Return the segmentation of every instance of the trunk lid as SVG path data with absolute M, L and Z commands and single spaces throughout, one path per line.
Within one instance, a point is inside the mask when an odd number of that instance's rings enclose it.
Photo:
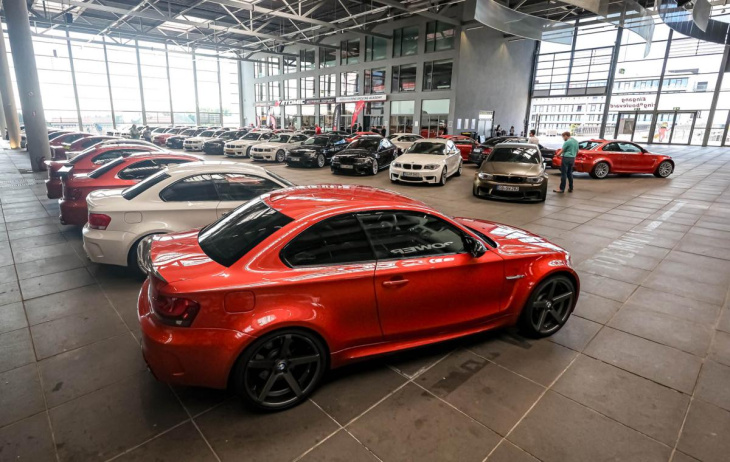
M 149 268 L 153 274 L 170 283 L 197 278 L 203 276 L 207 277 L 226 272 L 227 268 L 209 258 L 203 251 L 198 242 L 199 228 L 186 232 L 153 236 L 149 246 L 140 245 L 141 250 L 146 261 L 145 266 Z

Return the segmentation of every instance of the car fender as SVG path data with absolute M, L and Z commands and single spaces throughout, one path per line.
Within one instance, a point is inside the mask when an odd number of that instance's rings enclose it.
M 599 162 L 603 162 L 608 163 L 611 171 L 615 170 L 614 169 L 614 165 L 613 162 L 610 158 L 606 157 L 598 157 L 590 161 L 590 169 L 592 170 L 594 166 L 598 164 Z

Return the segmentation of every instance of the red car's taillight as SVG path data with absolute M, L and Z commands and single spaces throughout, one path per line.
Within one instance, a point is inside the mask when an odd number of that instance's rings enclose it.
M 491 154 L 492 150 L 493 149 L 488 147 L 483 149 L 483 155 L 486 155 L 484 156 Z
M 151 279 L 148 294 L 148 298 L 152 311 L 161 323 L 178 327 L 189 327 L 192 323 L 200 309 L 199 303 L 191 299 L 174 297 L 169 297 L 158 293 L 155 287 L 155 281 Z
M 106 230 L 108 226 L 111 221 L 111 217 L 107 215 L 103 214 L 89 213 L 88 220 L 89 229 Z

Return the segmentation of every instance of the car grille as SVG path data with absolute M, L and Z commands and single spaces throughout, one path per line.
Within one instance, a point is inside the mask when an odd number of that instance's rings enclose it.
M 363 162 L 361 161 L 363 160 L 359 158 L 345 157 L 341 157 L 339 158 L 338 159 L 339 163 L 345 165 L 352 165 Z
M 259 153 L 270 152 L 271 150 L 267 148 L 252 148 L 252 151 L 255 152 Z
M 496 175 L 495 177 L 495 181 L 502 183 L 524 183 L 525 181 L 525 177 L 511 176 L 506 176 Z
M 421 170 L 422 168 L 422 166 L 421 165 L 409 164 L 404 164 L 401 166 L 405 169 L 410 170 Z

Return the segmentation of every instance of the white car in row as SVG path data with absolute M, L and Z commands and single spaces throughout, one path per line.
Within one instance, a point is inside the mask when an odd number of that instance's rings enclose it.
M 186 151 L 202 151 L 204 143 L 209 140 L 216 138 L 216 130 L 206 130 L 196 136 L 184 139 L 183 149 Z
M 254 145 L 251 150 L 251 155 L 254 161 L 275 161 L 279 163 L 284 162 L 289 149 L 300 145 L 309 137 L 305 134 L 301 133 L 281 133 L 273 136 L 268 142 Z
M 423 137 L 419 135 L 411 133 L 396 133 L 388 136 L 388 140 L 395 145 L 398 149 L 400 153 L 404 152 L 415 142 L 423 139 Z
M 391 182 L 426 183 L 445 185 L 448 177 L 461 175 L 462 167 L 462 160 L 460 151 L 451 140 L 435 138 L 418 140 L 400 156 L 390 164 L 390 176 Z
M 137 247 L 142 239 L 151 235 L 178 232 L 205 226 L 216 221 L 240 205 L 262 194 L 294 185 L 287 180 L 261 167 L 227 161 L 193 162 L 170 167 L 127 189 L 97 190 L 87 195 L 88 222 L 83 229 L 83 247 L 91 261 L 103 264 L 128 266 L 137 271 Z
M 255 145 L 264 143 L 271 139 L 274 134 L 272 131 L 252 131 L 241 138 L 237 140 L 226 142 L 224 149 L 224 155 L 227 157 L 250 157 L 250 149 Z

